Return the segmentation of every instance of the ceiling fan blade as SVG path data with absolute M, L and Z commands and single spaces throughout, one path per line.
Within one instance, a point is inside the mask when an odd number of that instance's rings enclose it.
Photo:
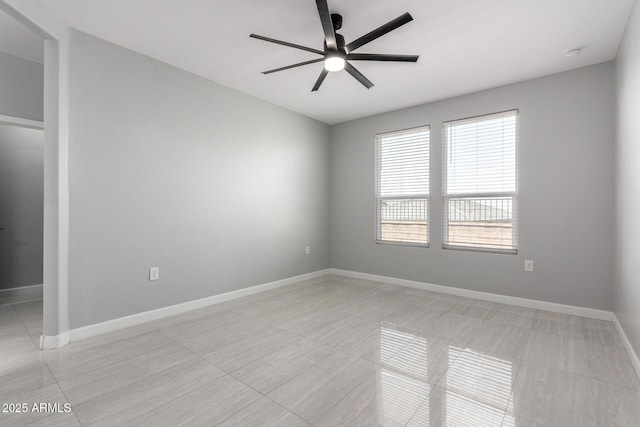
M 293 68 L 301 66 L 319 62 L 324 60 L 324 58 L 320 58 L 312 60 L 311 60 L 282 67 L 262 72 L 264 73 L 262 74 L 268 74 Z
M 267 37 L 254 34 L 250 34 L 250 37 L 253 38 L 282 45 L 303 50 L 322 55 L 324 56 L 324 52 L 319 50 L 308 47 L 279 40 Z
M 322 25 L 325 36 L 325 41 L 328 49 L 332 50 L 336 50 L 337 46 L 335 34 L 331 17 L 328 7 L 327 0 L 316 0 L 317 7 Z
M 350 74 L 368 89 L 369 89 L 375 85 L 370 81 L 360 72 L 348 62 L 346 62 L 345 66 L 345 70 Z
M 408 12 L 402 15 L 370 32 L 346 45 L 345 48 L 347 52 L 351 52 L 360 47 L 384 35 L 413 20 L 412 16 Z
M 321 84 L 322 84 L 328 73 L 328 71 L 324 68 L 323 68 L 315 84 L 312 89 L 312 92 L 318 90 Z
M 353 60 L 376 61 L 384 61 L 407 62 L 416 62 L 420 56 L 416 55 L 407 55 L 385 54 L 366 54 L 352 53 L 347 55 L 347 60 Z

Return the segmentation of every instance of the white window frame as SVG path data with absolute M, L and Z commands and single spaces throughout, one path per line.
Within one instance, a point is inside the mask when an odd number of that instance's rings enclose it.
M 442 219 L 442 248 L 447 249 L 505 254 L 518 254 L 518 192 L 519 158 L 518 154 L 519 138 L 519 109 L 513 109 L 495 113 L 485 114 L 471 117 L 443 122 L 442 127 Z M 448 152 L 449 148 L 448 133 L 448 128 L 453 124 L 492 118 L 502 116 L 508 114 L 513 114 L 516 120 L 515 139 L 515 191 L 511 192 L 474 192 L 450 195 L 447 190 L 448 180 Z M 449 226 L 449 203 L 451 199 L 462 199 L 501 198 L 499 197 L 511 198 L 512 208 L 512 248 L 506 248 L 450 244 L 448 240 Z
M 408 246 L 430 248 L 431 226 L 430 214 L 431 204 L 430 193 L 431 169 L 430 165 L 431 159 L 431 128 L 429 124 L 420 126 L 377 134 L 375 140 L 375 242 L 378 244 Z M 429 174 L 429 192 L 425 193 L 410 194 L 406 194 L 394 196 L 381 196 L 379 159 L 380 153 L 380 146 L 383 136 L 409 132 L 414 131 L 422 131 L 426 130 L 428 135 L 428 159 L 427 159 Z M 391 240 L 383 240 L 381 236 L 381 227 L 382 221 L 380 204 L 388 200 L 426 200 L 426 243 Z

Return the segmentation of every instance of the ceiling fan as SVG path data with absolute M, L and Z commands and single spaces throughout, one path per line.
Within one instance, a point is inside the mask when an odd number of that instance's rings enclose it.
M 268 74 L 318 62 L 324 61 L 324 66 L 311 92 L 318 90 L 329 72 L 334 72 L 345 70 L 368 89 L 375 85 L 371 82 L 348 61 L 378 61 L 417 62 L 419 55 L 373 54 L 351 52 L 413 20 L 410 14 L 406 13 L 379 27 L 351 42 L 346 44 L 343 36 L 335 32 L 342 27 L 342 16 L 338 14 L 330 14 L 328 7 L 327 0 L 316 0 L 317 7 L 325 36 L 324 45 L 324 51 L 255 34 L 251 34 L 250 37 L 318 54 L 323 57 L 266 71 L 262 74 Z

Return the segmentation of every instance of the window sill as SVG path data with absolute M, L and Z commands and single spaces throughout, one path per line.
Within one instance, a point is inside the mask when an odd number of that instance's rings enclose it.
M 509 249 L 491 248 L 477 247 L 467 246 L 447 245 L 443 244 L 441 249 L 450 250 L 454 250 L 475 252 L 494 253 L 500 254 L 515 255 L 518 253 L 517 249 Z
M 409 242 L 391 241 L 379 240 L 375 240 L 376 244 L 384 245 L 401 246 L 416 247 L 425 248 L 429 248 L 430 244 L 429 243 L 423 244 L 425 243 L 413 243 Z

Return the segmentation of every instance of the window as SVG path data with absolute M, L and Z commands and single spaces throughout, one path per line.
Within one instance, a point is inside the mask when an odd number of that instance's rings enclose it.
M 390 243 L 425 246 L 429 244 L 429 136 L 430 128 L 426 126 L 412 129 L 376 135 L 376 241 L 382 243 Z
M 444 152 L 443 179 L 443 248 L 483 250 L 510 253 L 517 253 L 517 165 L 516 157 L 517 124 L 518 110 L 443 123 Z

